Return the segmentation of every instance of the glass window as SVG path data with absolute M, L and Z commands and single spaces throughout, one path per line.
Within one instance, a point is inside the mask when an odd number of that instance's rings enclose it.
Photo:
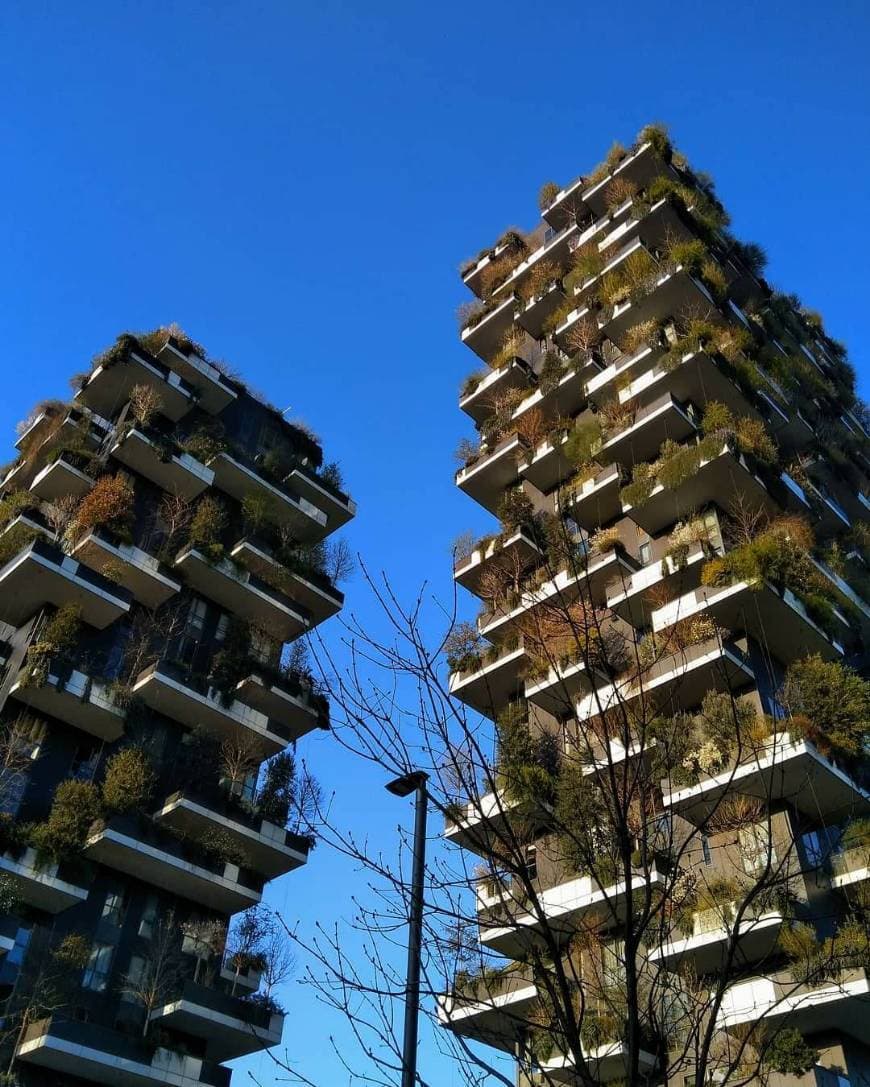
M 139 935 L 145 939 L 151 939 L 158 920 L 159 912 L 158 901 L 156 895 L 149 895 L 145 902 L 139 927 Z
M 140 999 L 136 996 L 136 991 L 141 985 L 145 972 L 145 958 L 134 954 L 131 959 L 120 996 L 120 1000 L 131 1003 L 139 1003 Z
M 27 927 L 19 927 L 15 939 L 14 945 L 6 954 L 4 962 L 11 965 L 18 967 L 22 964 L 30 939 L 32 930 Z
M 650 541 L 645 541 L 639 545 L 639 558 L 642 565 L 648 565 L 651 559 L 651 545 Z
M 537 867 L 537 847 L 533 844 L 526 846 L 525 852 L 525 862 L 527 875 L 530 880 L 535 880 L 538 874 Z
M 712 855 L 708 836 L 704 833 L 701 837 L 701 845 L 704 865 L 708 866 L 712 866 Z
M 620 940 L 612 940 L 602 944 L 602 984 L 607 987 L 616 987 L 621 988 L 625 982 L 625 963 L 624 942 Z
M 777 863 L 776 853 L 770 838 L 770 828 L 768 824 L 754 824 L 740 829 L 738 836 L 744 871 L 750 875 L 754 875 L 764 870 L 769 863 L 772 869 Z
M 100 748 L 88 745 L 77 747 L 72 759 L 70 769 L 70 777 L 80 780 L 92 781 L 96 773 L 100 755 Z
M 91 950 L 88 963 L 86 967 L 82 982 L 83 987 L 96 992 L 104 992 L 107 988 L 114 948 L 107 944 L 95 944 Z
M 102 919 L 110 924 L 120 927 L 123 919 L 124 907 L 124 897 L 123 892 L 111 890 L 107 892 L 102 911 Z

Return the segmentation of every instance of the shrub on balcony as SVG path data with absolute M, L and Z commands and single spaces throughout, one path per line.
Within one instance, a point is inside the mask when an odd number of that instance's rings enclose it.
M 481 370 L 468 375 L 463 381 L 460 388 L 460 398 L 463 399 L 471 395 L 477 389 L 480 384 L 489 374 L 490 370 Z
M 560 268 L 552 261 L 544 260 L 536 262 L 522 278 L 522 282 L 517 285 L 515 293 L 522 303 L 527 304 L 545 294 L 560 279 Z
M 31 842 L 36 850 L 38 863 L 43 866 L 77 855 L 81 852 L 92 826 L 104 814 L 99 791 L 93 783 L 79 780 L 66 780 L 58 785 L 48 817 L 45 821 L 34 826 L 31 831 Z
M 572 257 L 572 270 L 566 278 L 565 285 L 569 292 L 574 288 L 599 275 L 603 270 L 608 260 L 595 241 L 588 241 L 575 250 Z
M 666 126 L 660 122 L 654 122 L 646 125 L 640 130 L 636 138 L 635 146 L 640 147 L 646 143 L 650 143 L 659 156 L 666 162 L 670 161 L 673 148 Z
M 227 515 L 221 502 L 217 499 L 207 495 L 200 500 L 192 517 L 188 531 L 188 544 L 202 553 L 210 562 L 218 562 L 224 557 L 225 549 L 221 539 L 227 523 Z
M 762 1051 L 762 1064 L 774 1072 L 785 1075 L 802 1076 L 813 1070 L 819 1060 L 820 1052 L 808 1043 L 797 1029 L 792 1027 L 784 1027 L 777 1030 Z
M 225 436 L 223 426 L 218 420 L 211 420 L 199 425 L 181 440 L 180 446 L 183 451 L 202 463 L 207 463 L 223 452 L 229 452 L 230 444 Z
M 67 531 L 67 537 L 77 539 L 94 529 L 104 528 L 125 542 L 131 542 L 132 536 L 134 490 L 130 478 L 119 472 L 114 475 L 104 475 L 98 478 L 91 490 L 84 496 L 76 509 Z
M 547 351 L 544 355 L 540 372 L 538 376 L 538 381 L 541 392 L 546 395 L 556 387 L 568 368 L 567 362 L 556 351 Z
M 620 499 L 623 505 L 635 507 L 640 505 L 650 496 L 656 485 L 655 466 L 648 462 L 640 462 L 633 467 L 631 483 L 622 488 L 620 492 Z
M 651 290 L 660 273 L 660 269 L 646 249 L 639 249 L 631 253 L 621 261 L 619 265 L 602 277 L 599 293 L 602 303 L 611 306 L 620 305 L 627 301 L 636 302 Z
M 507 706 L 496 718 L 497 754 L 494 771 L 498 787 L 510 801 L 535 805 L 553 800 L 560 753 L 554 737 L 543 730 L 535 734 L 530 730 L 525 707 L 516 704 Z
M 620 177 L 611 180 L 605 188 L 605 203 L 608 211 L 611 215 L 624 203 L 635 196 L 638 191 L 638 185 L 628 178 Z
M 534 507 L 528 495 L 520 488 L 515 488 L 505 492 L 500 501 L 497 510 L 497 515 L 505 535 L 511 535 L 531 522 L 534 516 Z
M 870 734 L 870 683 L 851 669 L 837 661 L 828 662 L 817 656 L 811 656 L 791 663 L 786 671 L 781 697 L 791 713 L 805 715 L 812 724 L 813 731 L 810 738 L 840 755 L 851 758 L 860 758 L 866 750 Z
M 472 624 L 464 622 L 456 625 L 447 637 L 444 646 L 448 667 L 453 672 L 464 672 L 480 666 L 482 655 L 483 642 L 476 628 Z
M 662 335 L 662 324 L 653 318 L 629 327 L 621 337 L 622 341 L 620 345 L 624 353 L 630 356 L 636 353 L 643 347 L 653 347 L 660 343 Z
M 699 273 L 701 280 L 718 303 L 724 301 L 728 293 L 728 283 L 727 278 L 721 266 L 711 257 L 702 262 Z
M 616 140 L 612 145 L 605 158 L 584 179 L 587 186 L 591 187 L 597 184 L 614 171 L 628 153 L 625 147 Z
M 592 554 L 599 556 L 615 551 L 621 544 L 621 539 L 619 529 L 612 525 L 611 527 L 599 529 L 593 534 L 589 541 L 589 549 Z
M 127 747 L 117 752 L 109 759 L 101 788 L 103 803 L 108 811 L 122 813 L 134 810 L 141 811 L 148 801 L 155 785 L 155 777 L 150 760 L 140 747 Z
M 26 686 L 40 686 L 47 681 L 50 662 L 54 658 L 65 658 L 79 642 L 81 626 L 81 609 L 78 605 L 68 604 L 56 610 L 52 616 L 39 627 L 36 639 L 29 645 L 25 658 L 25 667 L 22 677 L 22 683 Z
M 35 539 L 40 535 L 37 531 L 26 526 L 18 524 L 0 536 L 0 567 L 4 566 L 14 558 Z
M 538 204 L 539 210 L 544 211 L 551 205 L 558 195 L 561 190 L 559 185 L 553 181 L 546 181 L 540 188 L 538 195 Z
M 22 514 L 38 508 L 38 502 L 30 492 L 22 490 L 8 492 L 0 501 L 0 526 L 4 526 Z
M 566 458 L 573 466 L 580 468 L 589 465 L 600 448 L 603 440 L 602 423 L 596 415 L 587 419 L 578 421 L 565 444 L 563 451 Z
M 171 338 L 175 341 L 182 353 L 186 355 L 195 354 L 207 361 L 208 354 L 205 348 L 186 334 L 178 324 L 173 322 L 167 326 L 161 326 L 149 332 L 139 334 L 137 340 L 153 355 L 157 355 Z

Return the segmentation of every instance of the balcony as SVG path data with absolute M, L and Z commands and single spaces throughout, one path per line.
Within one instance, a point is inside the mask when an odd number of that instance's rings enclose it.
M 181 590 L 181 583 L 173 577 L 158 559 L 135 545 L 120 542 L 104 530 L 97 529 L 91 531 L 76 544 L 72 552 L 73 556 L 98 573 L 121 571 L 124 584 L 138 602 L 150 608 L 158 607 Z
M 680 266 L 676 269 L 662 273 L 647 294 L 635 301 L 627 301 L 616 306 L 602 316 L 602 330 L 607 337 L 618 342 L 630 327 L 648 321 L 663 321 L 675 314 L 698 312 L 714 318 L 717 311 L 716 303 L 704 285 Z
M 85 460 L 67 452 L 63 453 L 38 471 L 30 485 L 30 491 L 36 497 L 47 502 L 54 502 L 67 496 L 81 498 L 93 488 L 95 480 L 79 467 Z
M 27 489 L 39 471 L 53 454 L 57 457 L 59 451 L 82 440 L 94 449 L 99 447 L 109 425 L 106 421 L 83 410 L 71 408 L 63 417 L 57 425 L 44 427 L 45 435 L 39 444 L 34 443 L 28 450 L 27 454 L 11 467 L 0 483 L 0 490 Z M 49 421 L 53 424 L 56 416 Z
M 356 504 L 350 497 L 337 488 L 332 486 L 306 466 L 297 464 L 288 474 L 285 479 L 286 485 L 291 488 L 305 501 L 326 514 L 327 520 L 326 534 L 330 534 L 347 524 L 356 515 Z
M 282 565 L 274 555 L 268 543 L 251 535 L 240 540 L 231 550 L 230 556 L 233 561 L 242 565 L 262 580 L 270 584 L 281 583 L 283 594 L 299 605 L 312 626 L 323 622 L 338 613 L 343 605 L 344 595 L 334 585 L 328 577 L 313 570 L 300 571 Z
M 178 451 L 170 438 L 149 437 L 141 429 L 133 428 L 115 440 L 110 449 L 111 455 L 122 464 L 146 478 L 167 492 L 175 493 L 189 500 L 197 497 L 214 482 L 214 472 L 188 453 Z
M 626 379 L 627 375 L 632 374 L 632 384 L 643 379 L 654 367 L 664 350 L 660 342 L 652 346 L 644 344 L 631 354 L 622 354 L 614 361 L 592 376 L 587 383 L 586 390 L 588 397 L 600 407 L 612 399 L 618 392 L 616 385 L 616 378 Z
M 57 660 L 49 661 L 48 676 L 41 686 L 25 680 L 25 672 L 21 673 L 9 691 L 10 696 L 38 711 L 107 742 L 116 741 L 124 732 L 125 711 L 116 704 L 108 687 L 92 677 Z
M 513 325 L 516 298 L 510 294 L 481 317 L 477 322 L 462 329 L 460 340 L 486 362 L 493 359 L 501 347 L 506 335 Z
M 205 679 L 189 675 L 183 669 L 166 662 L 160 662 L 141 672 L 132 689 L 152 709 L 192 729 L 201 726 L 220 737 L 254 742 L 266 758 L 284 749 L 294 738 L 292 730 L 236 699 L 224 700 L 218 691 L 211 687 Z
M 606 1083 L 615 1080 L 624 1081 L 629 1071 L 630 1056 L 627 1044 L 619 1039 L 582 1052 L 588 1074 L 593 1082 Z M 574 1058 L 569 1055 L 560 1055 L 543 1062 L 540 1068 L 546 1077 L 547 1082 L 558 1082 L 572 1084 L 583 1081 L 576 1068 Z M 655 1055 L 641 1048 L 638 1052 L 639 1071 L 645 1082 L 656 1065 Z
M 617 464 L 610 464 L 596 475 L 583 481 L 579 486 L 569 485 L 566 489 L 566 493 L 558 498 L 558 511 L 568 514 L 580 527 L 589 532 L 614 520 L 622 510 L 619 494 L 623 479 L 622 471 Z
M 526 530 L 520 529 L 507 536 L 498 536 L 490 538 L 476 547 L 468 554 L 457 558 L 454 565 L 454 580 L 472 593 L 479 594 L 480 580 L 484 570 L 493 564 L 502 563 L 511 569 L 532 563 L 541 557 L 540 547 Z
M 734 633 L 742 632 L 750 635 L 769 650 L 778 661 L 785 665 L 798 658 L 817 653 L 827 660 L 839 659 L 844 653 L 843 646 L 823 630 L 810 616 L 803 602 L 788 588 L 781 589 L 766 581 L 741 581 L 725 587 L 701 586 L 659 608 L 651 613 L 652 630 L 659 632 L 678 622 L 704 615 L 715 621 L 717 625 Z M 845 637 L 850 628 L 843 622 Z
M 622 918 L 635 895 L 647 893 L 648 889 L 664 888 L 666 881 L 653 864 L 647 872 L 638 871 L 629 884 L 622 880 L 616 879 L 604 886 L 592 875 L 577 876 L 538 893 L 538 910 L 546 920 L 546 928 L 553 938 L 569 940 L 576 933 L 579 920 L 593 910 L 604 920 L 614 920 Z M 495 895 L 478 899 L 478 915 L 481 943 L 492 950 L 511 959 L 519 959 L 528 954 L 529 947 L 546 941 L 547 937 L 537 912 L 526 912 L 521 902 L 516 901 L 511 887 L 497 888 Z
M 565 296 L 561 281 L 557 280 L 540 293 L 525 301 L 520 301 L 516 315 L 517 323 L 535 339 L 539 340 L 543 337 L 547 321 L 565 300 Z
M 512 649 L 494 650 L 468 663 L 467 668 L 449 673 L 449 693 L 480 713 L 490 716 L 502 706 L 521 693 L 521 672 L 525 664 L 525 650 L 522 645 Z
M 613 580 L 607 587 L 606 606 L 637 627 L 645 627 L 650 624 L 652 615 L 663 595 L 673 596 L 675 592 L 698 587 L 702 568 L 708 557 L 708 550 L 701 544 L 692 544 L 684 560 L 680 565 L 668 556 L 652 562 L 624 577 Z
M 512 417 L 515 421 L 521 419 L 524 414 L 538 407 L 544 417 L 549 420 L 574 418 L 587 406 L 587 400 L 585 376 L 594 362 L 588 362 L 578 359 L 574 364 L 565 363 L 565 369 L 554 386 L 536 389 L 519 404 Z
M 231 1071 L 212 1062 L 155 1046 L 141 1039 L 87 1022 L 68 1021 L 56 1016 L 32 1023 L 26 1030 L 16 1049 L 17 1060 L 59 1073 L 110 1087 L 218 1087 L 230 1087 Z
M 309 618 L 283 594 L 249 571 L 240 571 L 230 559 L 212 562 L 196 548 L 188 547 L 177 555 L 174 565 L 184 576 L 187 584 L 197 592 L 218 604 L 232 614 L 267 630 L 284 643 L 309 630 Z
M 178 792 L 169 797 L 153 817 L 158 824 L 165 825 L 193 838 L 217 831 L 226 834 L 244 851 L 249 866 L 255 871 L 271 879 L 301 867 L 307 862 L 310 846 L 306 840 L 280 826 L 274 824 L 231 803 L 225 797 L 207 796 L 184 792 Z
M 527 451 L 525 457 L 520 463 L 520 473 L 523 479 L 527 480 L 543 493 L 547 493 L 570 478 L 576 471 L 576 466 L 564 455 L 564 448 L 569 436 L 569 432 L 566 428 L 555 436 L 546 439 L 535 449 Z
M 603 463 L 615 462 L 627 467 L 653 459 L 666 439 L 682 442 L 698 430 L 691 409 L 681 404 L 668 392 L 639 411 L 631 424 L 609 437 L 603 444 L 597 456 Z
M 254 670 L 236 685 L 235 698 L 258 711 L 272 722 L 273 728 L 276 723 L 288 738 L 288 742 L 292 742 L 316 728 L 329 728 L 329 705 L 326 697 L 317 693 L 311 686 L 295 680 L 290 676 L 280 676 L 264 669 L 260 671 Z
M 237 398 L 237 394 L 231 382 L 213 365 L 194 353 L 184 354 L 176 340 L 171 337 L 158 354 L 159 361 L 172 371 L 176 373 L 190 386 L 196 390 L 198 406 L 210 414 L 219 414 Z
M 857 846 L 833 854 L 830 859 L 831 869 L 831 886 L 840 889 L 863 883 L 870 878 L 870 850 L 865 846 Z
M 725 993 L 717 1019 L 717 1026 L 726 1029 L 763 1019 L 773 1025 L 780 1019 L 786 1019 L 788 1026 L 817 1035 L 827 1031 L 847 1034 L 863 1044 L 866 1040 L 868 999 L 870 995 L 870 981 L 864 969 L 844 969 L 837 980 L 802 984 L 786 971 L 743 981 L 729 987 Z
M 160 397 L 160 413 L 175 423 L 186 415 L 197 401 L 195 390 L 181 377 L 156 360 L 131 347 L 124 357 L 95 367 L 85 381 L 75 398 L 77 402 L 107 418 L 113 418 L 128 401 L 135 386 L 146 386 Z
M 527 388 L 534 380 L 527 363 L 519 358 L 513 358 L 500 367 L 491 371 L 475 385 L 473 389 L 465 395 L 460 397 L 459 407 L 479 425 L 491 415 L 493 398 L 500 396 L 511 390 Z
M 526 677 L 525 696 L 528 701 L 552 714 L 570 713 L 576 700 L 582 693 L 590 690 L 594 683 L 594 673 L 590 672 L 583 660 L 567 659 L 548 667 L 545 663 L 543 675 L 535 674 Z
M 518 459 L 528 451 L 525 443 L 516 433 L 503 439 L 493 450 L 482 445 L 480 457 L 455 473 L 456 486 L 495 515 L 506 489 L 519 481 Z
M 600 555 L 592 555 L 581 550 L 569 567 L 535 587 L 523 590 L 513 604 L 494 613 L 486 613 L 478 619 L 478 630 L 481 635 L 493 641 L 504 637 L 506 633 L 514 631 L 517 623 L 535 609 L 549 609 L 550 614 L 564 615 L 564 610 L 579 600 L 590 601 L 597 606 L 604 605 L 606 584 L 617 575 L 630 576 L 637 565 L 620 546 Z
M 22 901 L 33 908 L 55 914 L 86 901 L 89 891 L 78 882 L 78 877 L 66 871 L 65 866 L 55 863 L 42 867 L 38 864 L 36 850 L 27 847 L 17 856 L 8 852 L 0 855 L 0 875 L 10 878 L 16 894 Z
M 755 675 L 747 657 L 736 645 L 713 638 L 660 659 L 647 669 L 639 683 L 633 675 L 622 682 L 601 688 L 585 696 L 577 703 L 576 712 L 581 720 L 594 717 L 617 706 L 629 707 L 643 698 L 648 713 L 652 711 L 673 713 L 679 710 L 690 710 L 699 704 L 707 690 L 737 691 L 755 682 Z
M 524 820 L 535 814 L 540 814 L 543 819 L 550 808 L 543 803 L 534 811 L 530 811 L 527 804 L 513 800 L 499 791 L 490 791 L 445 817 L 445 839 L 462 848 L 486 857 L 491 856 L 494 841 L 507 832 L 511 819 L 517 817 Z
M 523 1035 L 528 1025 L 528 1015 L 537 1001 L 537 988 L 529 968 L 520 966 L 511 966 L 497 973 L 492 971 L 479 978 L 472 977 L 456 986 L 453 993 L 438 998 L 438 1016 L 440 1025 L 449 1029 L 456 1034 L 513 1053 L 517 1042 Z
M 159 1027 L 176 1030 L 186 1035 L 201 1038 L 205 1043 L 205 1053 L 208 1060 L 227 1061 L 280 1044 L 283 1030 L 284 1016 L 280 1014 L 270 1014 L 268 1010 L 254 1003 L 187 980 L 178 994 L 149 1013 L 149 1022 Z
M 249 495 L 261 495 L 271 504 L 281 525 L 290 529 L 296 539 L 302 542 L 314 542 L 325 538 L 329 531 L 327 513 L 283 484 L 267 479 L 253 462 L 247 463 L 241 454 L 218 453 L 209 463 L 214 473 L 214 485 L 240 503 Z
M 263 880 L 236 865 L 209 858 L 204 851 L 188 844 L 142 819 L 116 816 L 102 829 L 93 829 L 85 844 L 84 856 L 90 860 L 193 902 L 205 908 L 228 914 L 239 912 L 257 904 L 261 899 Z
M 0 620 L 19 626 L 46 604 L 58 606 L 79 605 L 83 621 L 101 630 L 130 611 L 130 593 L 93 571 L 44 540 L 34 540 L 0 570 Z
M 812 819 L 836 822 L 846 816 L 870 811 L 870 795 L 833 762 L 824 756 L 808 741 L 793 738 L 786 730 L 773 735 L 754 750 L 745 750 L 736 765 L 718 774 L 704 778 L 696 784 L 674 788 L 668 781 L 662 782 L 663 805 L 695 824 L 703 822 L 721 801 L 723 795 L 730 791 L 757 798 L 768 804 L 786 802 Z
M 752 472 L 743 456 L 725 445 L 721 453 L 709 460 L 702 460 L 696 473 L 673 489 L 656 485 L 644 501 L 635 506 L 628 504 L 621 505 L 621 510 L 650 535 L 657 536 L 666 528 L 687 516 L 691 511 L 702 509 L 714 503 L 726 508 L 741 495 L 748 508 L 763 510 L 773 517 L 779 512 L 779 508 L 761 479 Z
M 735 921 L 736 911 L 744 903 L 732 903 L 721 907 L 715 907 L 696 912 L 691 917 L 691 933 L 649 949 L 648 955 L 649 961 L 660 963 L 667 969 L 675 969 L 682 963 L 690 963 L 697 975 L 717 973 L 727 968 L 729 949 L 735 947 L 730 969 L 742 970 L 750 965 L 766 959 L 775 952 L 780 932 L 786 919 L 778 909 L 745 909 L 739 927 Z

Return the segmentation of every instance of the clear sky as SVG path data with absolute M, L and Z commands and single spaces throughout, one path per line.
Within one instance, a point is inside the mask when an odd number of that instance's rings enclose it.
M 486 516 L 452 487 L 452 449 L 466 429 L 456 405 L 457 385 L 476 359 L 457 343 L 453 311 L 464 295 L 456 267 L 511 224 L 534 225 L 538 186 L 549 178 L 563 183 L 598 162 L 614 138 L 628 143 L 647 120 L 664 120 L 695 167 L 712 172 L 738 236 L 767 248 L 770 280 L 823 312 L 830 333 L 847 342 L 867 393 L 868 206 L 870 13 L 860 1 L 707 4 L 455 2 L 164 2 L 5 0 L 0 9 L 0 199 L 3 247 L 0 277 L 3 392 L 0 431 L 11 445 L 14 424 L 39 397 L 64 394 L 67 379 L 120 332 L 176 321 L 292 414 L 300 414 L 323 436 L 328 458 L 338 458 L 360 511 L 349 535 L 352 546 L 409 594 L 425 575 L 438 595 L 450 597 L 450 542 L 461 530 L 490 531 Z M 327 789 L 337 791 L 336 814 L 388 849 L 409 810 L 383 792 L 378 776 L 353 764 L 324 736 L 305 748 Z M 305 927 L 352 914 L 348 891 L 362 882 L 341 858 L 319 850 L 308 868 L 283 880 L 272 899 Z M 327 1085 L 347 1082 L 326 1039 L 341 1030 L 300 988 L 289 988 L 286 1046 L 303 1071 Z M 365 623 L 372 608 L 359 576 L 348 586 L 349 608 Z M 448 1087 L 459 1081 L 448 1066 L 432 1076 L 433 1053 L 426 1049 L 427 1077 Z M 272 1084 L 270 1061 L 262 1055 L 244 1063 Z

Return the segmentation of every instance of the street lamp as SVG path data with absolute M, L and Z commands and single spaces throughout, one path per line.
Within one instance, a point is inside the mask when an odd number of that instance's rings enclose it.
M 415 823 L 408 947 L 403 1049 L 403 1061 L 401 1087 L 414 1087 L 416 1078 L 420 984 L 424 872 L 425 864 L 427 801 L 427 773 L 415 770 L 392 781 L 385 788 L 392 794 L 403 798 L 415 793 Z

